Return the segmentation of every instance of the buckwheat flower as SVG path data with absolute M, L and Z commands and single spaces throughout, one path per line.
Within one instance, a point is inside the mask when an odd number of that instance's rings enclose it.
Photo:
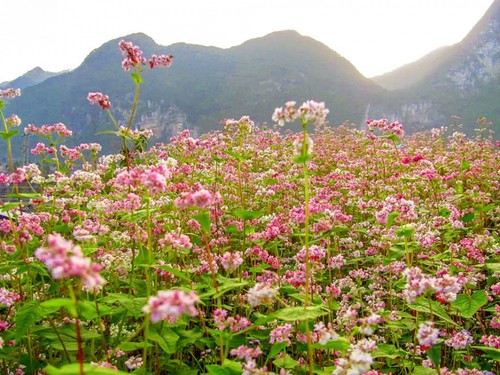
M 8 88 L 9 89 L 1 90 L 0 91 L 0 98 L 13 98 L 21 95 L 21 91 L 20 89 Z
M 193 193 L 182 193 L 180 197 L 176 198 L 174 201 L 177 207 L 189 207 L 196 206 L 200 208 L 205 208 L 211 204 L 215 203 L 215 198 L 214 194 L 210 191 L 205 189 L 201 189 Z
M 169 290 L 167 291 L 159 291 L 156 296 L 149 298 L 147 304 L 143 307 L 142 311 L 150 315 L 151 322 L 155 323 L 161 320 L 166 320 L 170 322 L 175 322 L 182 314 L 186 314 L 192 317 L 198 316 L 198 311 L 195 306 L 199 299 L 198 295 L 194 292 L 187 293 L 177 290 Z
M 407 281 L 403 294 L 406 299 L 408 303 L 413 303 L 417 297 L 423 294 L 427 290 L 433 288 L 433 279 L 427 275 L 423 274 L 419 267 L 413 267 L 404 270 L 401 274 L 406 277 Z
M 325 107 L 325 102 L 318 102 L 310 100 L 303 103 L 299 109 L 299 113 L 304 120 L 309 123 L 313 123 L 317 126 L 324 124 L 326 121 L 326 117 L 330 111 Z
M 245 345 L 240 345 L 237 349 L 233 349 L 230 351 L 230 355 L 235 356 L 241 359 L 245 359 L 247 362 L 258 357 L 262 352 L 260 348 L 258 347 L 253 348 Z
M 445 345 L 452 347 L 456 350 L 462 349 L 466 349 L 467 345 L 472 344 L 474 340 L 470 332 L 466 330 L 461 330 L 461 331 L 457 333 L 453 336 L 447 340 L 445 341 Z
M 422 348 L 422 350 L 426 350 L 432 347 L 436 343 L 440 332 L 438 328 L 434 328 L 434 322 L 427 321 L 427 322 L 420 324 L 417 334 L 417 339 L 419 344 Z
M 130 370 L 136 369 L 142 367 L 143 365 L 143 361 L 142 357 L 138 357 L 132 356 L 126 361 L 125 362 L 126 367 Z
M 226 270 L 232 271 L 237 269 L 243 262 L 243 260 L 241 252 L 237 252 L 233 253 L 228 251 L 226 251 L 222 257 L 221 260 L 222 267 Z
M 149 65 L 151 69 L 155 68 L 157 66 L 169 67 L 172 65 L 173 61 L 173 56 L 171 55 L 162 55 L 158 56 L 154 54 L 153 54 L 149 61 Z
M 16 127 L 20 126 L 21 122 L 22 122 L 20 118 L 16 115 L 14 114 L 5 119 L 8 127 Z
M 134 68 L 140 65 L 144 65 L 146 63 L 146 59 L 142 56 L 142 52 L 138 47 L 134 45 L 130 42 L 127 42 L 122 39 L 119 43 L 119 47 L 125 59 L 122 62 L 122 67 L 125 71 L 129 71 L 132 68 Z
M 257 283 L 254 287 L 247 292 L 246 297 L 250 305 L 254 307 L 264 304 L 264 305 L 272 303 L 278 294 L 278 290 L 266 284 L 262 283 Z
M 293 327 L 290 323 L 286 323 L 286 324 L 277 327 L 270 332 L 270 344 L 286 342 L 287 346 L 291 346 L 291 340 L 290 338 L 293 331 Z
M 359 375 L 367 373 L 370 369 L 371 364 L 373 363 L 373 359 L 370 353 L 363 352 L 359 349 L 355 348 L 349 354 L 349 358 L 341 358 L 336 361 L 336 367 L 332 374 L 333 375 Z
M 54 279 L 59 280 L 75 277 L 79 277 L 84 288 L 88 290 L 97 290 L 105 284 L 105 280 L 100 276 L 99 272 L 102 267 L 97 264 L 92 264 L 89 258 L 84 258 L 80 247 L 75 245 L 70 241 L 66 240 L 57 234 L 50 234 L 48 237 L 48 248 L 40 247 L 35 252 L 35 257 L 39 260 L 44 263 Z
M 15 302 L 19 301 L 20 297 L 16 292 L 12 292 L 2 287 L 1 289 L 0 287 L 0 305 L 3 305 L 8 307 L 12 306 Z
M 273 121 L 278 123 L 279 126 L 283 126 L 285 122 L 291 122 L 295 121 L 298 117 L 299 113 L 295 106 L 297 102 L 293 101 L 287 101 L 284 108 L 280 107 L 276 108 L 272 116 Z
M 111 105 L 110 101 L 108 96 L 103 94 L 99 92 L 89 92 L 87 98 L 91 105 L 96 104 L 98 104 L 103 110 L 110 109 Z

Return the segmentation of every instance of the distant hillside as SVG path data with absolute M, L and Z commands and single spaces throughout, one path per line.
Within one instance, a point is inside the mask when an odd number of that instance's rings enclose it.
M 10 87 L 22 89 L 31 86 L 41 83 L 47 79 L 59 75 L 65 72 L 48 72 L 39 67 L 36 67 L 19 77 L 11 81 L 4 82 L 0 83 L 0 89 L 5 89 Z
M 22 96 L 8 102 L 8 114 L 17 113 L 25 123 L 38 125 L 64 122 L 75 134 L 67 144 L 99 141 L 107 152 L 119 149 L 119 140 L 110 135 L 96 136 L 98 132 L 112 128 L 106 113 L 95 106 L 90 106 L 86 98 L 89 92 L 99 91 L 109 96 L 112 104 L 111 111 L 121 125 L 128 119 L 134 88 L 130 75 L 121 69 L 122 56 L 117 45 L 120 39 L 130 40 L 141 48 L 146 56 L 153 54 L 173 54 L 175 58 L 172 68 L 145 71 L 134 127 L 153 129 L 157 141 L 165 141 L 181 128 L 190 128 L 198 135 L 220 127 L 220 120 L 248 115 L 257 123 L 262 124 L 270 121 L 274 108 L 290 100 L 301 102 L 308 99 L 323 101 L 330 110 L 329 121 L 333 126 L 348 121 L 363 127 L 365 118 L 386 118 L 402 122 L 409 131 L 449 125 L 451 114 L 460 116 L 468 133 L 473 134 L 477 117 L 484 116 L 494 123 L 493 129 L 500 135 L 500 7 L 500 0 L 496 0 L 484 16 L 461 43 L 435 51 L 414 63 L 374 80 L 393 90 L 388 90 L 361 75 L 350 62 L 320 42 L 292 31 L 279 31 L 228 49 L 179 43 L 167 47 L 158 45 L 147 35 L 139 33 L 109 41 L 91 52 L 78 68 L 25 87 Z M 21 137 L 16 137 L 15 149 L 20 150 Z
M 388 101 L 383 107 L 373 108 L 376 115 L 396 118 L 415 129 L 427 129 L 431 127 L 447 125 L 451 122 L 450 115 L 458 115 L 466 127 L 467 132 L 471 134 L 476 126 L 476 119 L 483 116 L 493 123 L 493 128 L 498 138 L 500 130 L 500 0 L 495 0 L 483 17 L 460 43 L 437 51 L 414 63 L 374 80 L 384 86 L 400 89 L 388 94 Z M 400 81 L 396 88 L 395 79 Z
M 398 90 L 410 88 L 431 75 L 443 62 L 447 60 L 453 48 L 449 46 L 445 46 L 435 50 L 414 62 L 405 65 L 385 74 L 370 78 L 374 81 L 374 82 L 389 90 Z
M 180 43 L 165 47 L 157 45 L 150 37 L 140 33 L 123 37 L 142 48 L 145 55 L 168 53 L 176 56 L 172 68 L 145 71 L 140 100 L 135 123 L 136 127 L 153 129 L 159 140 L 167 140 L 178 128 L 179 124 L 200 133 L 220 128 L 219 122 L 225 118 L 238 118 L 243 115 L 249 115 L 258 123 L 269 122 L 274 109 L 289 100 L 301 101 L 311 99 L 324 101 L 331 110 L 330 123 L 337 124 L 348 120 L 363 122 L 367 104 L 384 94 L 384 90 L 360 74 L 350 62 L 318 41 L 301 35 L 294 31 L 281 31 L 248 41 L 239 46 L 227 49 L 200 46 Z M 98 107 L 89 105 L 86 98 L 89 91 L 100 91 L 110 96 L 112 111 L 119 122 L 124 122 L 128 116 L 133 94 L 133 84 L 128 73 L 124 72 L 121 67 L 122 57 L 118 48 L 120 38 L 108 42 L 90 53 L 81 65 L 76 69 L 25 89 L 23 95 L 10 103 L 9 109 L 20 116 L 24 123 L 43 124 L 62 121 L 74 131 L 74 142 L 95 140 L 96 132 L 111 128 L 108 117 Z M 114 138 L 108 135 L 101 140 L 113 142 Z

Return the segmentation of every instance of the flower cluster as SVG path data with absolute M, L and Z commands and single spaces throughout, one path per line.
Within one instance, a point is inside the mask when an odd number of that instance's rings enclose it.
M 72 135 L 72 131 L 67 128 L 63 123 L 57 123 L 52 125 L 42 125 L 41 127 L 37 127 L 31 124 L 28 125 L 25 129 L 25 134 L 37 134 L 45 137 L 49 137 L 56 132 L 60 137 L 67 137 Z
M 21 95 L 21 91 L 20 89 L 8 88 L 9 89 L 1 90 L 0 91 L 0 98 L 13 98 Z
M 424 323 L 420 324 L 417 334 L 417 339 L 419 344 L 422 348 L 422 350 L 426 350 L 432 347 L 436 343 L 440 333 L 439 329 L 434 328 L 434 322 L 429 321 Z
M 96 104 L 97 104 L 104 110 L 110 109 L 111 108 L 111 104 L 108 96 L 103 94 L 99 92 L 89 92 L 87 98 L 91 105 Z
M 252 307 L 256 307 L 262 304 L 266 305 L 272 303 L 275 299 L 278 294 L 278 290 L 264 283 L 258 283 L 248 291 L 246 297 L 249 303 Z
M 99 273 L 101 266 L 97 264 L 92 264 L 89 258 L 84 257 L 80 247 L 75 245 L 70 241 L 64 239 L 58 234 L 50 234 L 48 237 L 48 246 L 38 248 L 35 252 L 35 257 L 39 260 L 44 263 L 54 279 L 59 280 L 75 277 L 79 277 L 84 287 L 89 290 L 95 290 L 100 288 L 105 284 L 105 280 L 101 277 Z
M 122 39 L 119 43 L 119 47 L 121 51 L 124 58 L 122 62 L 122 66 L 125 71 L 129 71 L 132 68 L 134 68 L 140 65 L 144 65 L 146 63 L 146 59 L 142 56 L 142 52 L 139 47 L 132 44 L 132 42 L 128 42 Z
M 405 132 L 404 133 L 403 125 L 397 121 L 389 123 L 387 119 L 383 118 L 378 120 L 370 119 L 365 122 L 368 126 L 369 130 L 374 131 L 372 130 L 378 129 L 384 133 L 389 134 L 393 134 L 399 137 L 404 136 Z
M 300 118 L 304 124 L 314 123 L 317 126 L 324 124 L 329 111 L 325 106 L 325 102 L 318 102 L 311 100 L 305 102 L 297 109 L 295 106 L 297 102 L 291 101 L 287 102 L 284 107 L 280 107 L 276 108 L 272 116 L 272 120 L 278 123 L 279 126 L 283 126 L 287 122 L 292 122 Z
M 164 320 L 170 322 L 176 322 L 182 314 L 186 314 L 192 317 L 199 315 L 195 305 L 199 300 L 198 296 L 195 292 L 191 292 L 188 294 L 179 290 L 169 290 L 167 291 L 159 291 L 157 295 L 149 298 L 147 304 L 143 307 L 142 311 L 150 315 L 150 318 L 153 323 Z
M 146 59 L 143 57 L 142 52 L 138 46 L 133 45 L 133 43 L 122 39 L 119 43 L 119 47 L 121 51 L 124 58 L 122 62 L 122 68 L 126 71 L 146 64 Z M 152 69 L 158 66 L 169 67 L 172 65 L 173 59 L 173 55 L 162 55 L 158 56 L 155 54 L 153 54 L 148 62 L 150 68 Z
M 151 69 L 155 68 L 157 66 L 169 67 L 172 65 L 173 61 L 173 56 L 171 55 L 162 55 L 158 56 L 154 54 L 153 54 L 149 60 L 148 62 Z

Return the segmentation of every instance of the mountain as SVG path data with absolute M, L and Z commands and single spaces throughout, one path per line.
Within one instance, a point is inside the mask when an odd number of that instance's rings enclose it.
M 377 84 L 389 90 L 398 90 L 410 88 L 431 75 L 442 62 L 446 60 L 452 52 L 453 48 L 449 46 L 444 46 L 433 51 L 414 62 L 402 66 L 390 72 L 370 78 Z
M 392 103 L 392 107 L 387 105 L 375 109 L 387 116 L 397 118 L 405 124 L 411 124 L 415 128 L 427 128 L 449 124 L 451 115 L 460 116 L 462 122 L 469 125 L 468 132 L 472 133 L 477 118 L 484 116 L 493 123 L 493 127 L 496 133 L 500 131 L 500 0 L 495 0 L 482 18 L 460 43 L 437 50 L 418 61 L 381 76 L 377 77 L 373 80 L 386 88 L 395 90 L 387 96 Z
M 0 89 L 5 89 L 10 87 L 22 89 L 31 86 L 38 84 L 44 81 L 49 78 L 59 75 L 64 72 L 48 72 L 39 67 L 36 67 L 17 78 L 12 81 L 9 81 L 0 83 Z
M 178 125 L 195 130 L 198 134 L 220 128 L 220 121 L 225 118 L 237 118 L 247 114 L 257 123 L 269 122 L 275 107 L 283 105 L 286 101 L 295 100 L 299 103 L 308 99 L 324 101 L 331 110 L 330 122 L 336 124 L 346 121 L 363 122 L 367 103 L 385 94 L 385 90 L 360 74 L 350 62 L 320 42 L 292 31 L 281 31 L 248 41 L 238 46 L 227 49 L 179 43 L 166 47 L 158 45 L 147 35 L 140 33 L 129 35 L 123 38 L 139 46 L 146 56 L 153 54 L 171 54 L 175 56 L 174 63 L 170 69 L 144 70 L 140 101 L 137 109 L 135 126 L 153 129 L 159 140 L 166 140 L 178 129 Z M 37 85 L 25 88 L 21 97 L 16 98 L 9 103 L 9 110 L 19 115 L 25 124 L 31 123 L 38 125 L 62 122 L 74 131 L 73 142 L 95 141 L 97 132 L 113 128 L 105 112 L 87 102 L 87 92 L 99 91 L 109 96 L 112 104 L 111 111 L 119 123 L 124 123 L 128 116 L 133 97 L 134 86 L 129 74 L 121 68 L 122 57 L 118 47 L 119 38 L 108 42 L 91 52 L 79 67 L 71 71 L 48 79 Z M 106 142 L 114 142 L 116 137 L 106 136 L 99 138 Z
M 281 31 L 250 40 L 238 46 L 226 49 L 179 43 L 162 47 L 144 33 L 138 33 L 122 37 L 141 47 L 145 57 L 154 54 L 171 54 L 175 56 L 174 64 L 168 69 L 145 70 L 134 127 L 153 130 L 158 141 L 165 141 L 180 128 L 190 128 L 198 135 L 221 127 L 219 122 L 225 118 L 238 118 L 247 114 L 257 123 L 262 124 L 270 121 L 274 108 L 290 100 L 301 102 L 308 99 L 323 101 L 330 110 L 329 121 L 333 126 L 348 121 L 362 126 L 366 118 L 386 118 L 402 122 L 409 131 L 449 125 L 451 115 L 461 116 L 467 133 L 473 134 L 477 118 L 483 116 L 494 123 L 493 128 L 500 135 L 500 29 L 500 0 L 495 1 L 484 16 L 460 43 L 436 51 L 418 61 L 372 81 L 362 76 L 350 62 L 320 42 L 293 31 Z M 118 47 L 119 38 L 105 43 L 90 53 L 78 68 L 46 79 L 39 83 L 25 88 L 22 96 L 9 101 L 7 110 L 20 116 L 25 125 L 31 123 L 38 125 L 63 122 L 75 133 L 67 145 L 97 141 L 97 132 L 113 129 L 105 111 L 87 102 L 87 93 L 98 91 L 110 96 L 111 110 L 119 124 L 126 124 L 133 99 L 134 86 L 129 73 L 124 72 L 120 64 L 122 57 Z M 119 150 L 119 139 L 111 135 L 102 135 L 98 138 L 106 152 Z M 21 147 L 19 137 L 14 137 L 18 151 Z M 36 142 L 25 137 L 22 141 Z M 390 89 L 382 88 L 376 81 Z

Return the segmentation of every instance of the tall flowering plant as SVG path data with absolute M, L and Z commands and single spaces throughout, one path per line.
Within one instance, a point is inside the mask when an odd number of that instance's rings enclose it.
M 151 69 L 158 67 L 170 67 L 173 62 L 173 55 L 159 55 L 153 54 L 149 60 L 147 61 L 139 47 L 129 41 L 121 40 L 118 44 L 120 50 L 123 56 L 122 67 L 127 72 L 131 71 L 131 77 L 135 86 L 133 103 L 128 121 L 126 126 L 119 126 L 110 111 L 111 107 L 111 103 L 108 96 L 100 92 L 90 92 L 87 97 L 89 103 L 99 105 L 101 109 L 106 111 L 116 130 L 111 132 L 122 138 L 122 153 L 125 157 L 127 167 L 130 168 L 131 163 L 130 158 L 130 150 L 126 140 L 131 140 L 135 145 L 139 145 L 153 135 L 150 131 L 136 131 L 132 130 L 132 126 L 136 111 L 140 92 L 140 85 L 143 83 L 142 74 L 146 65 Z

